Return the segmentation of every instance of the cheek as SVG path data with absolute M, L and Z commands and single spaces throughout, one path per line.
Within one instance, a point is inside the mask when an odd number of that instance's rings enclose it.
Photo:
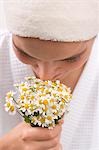
M 88 58 L 89 54 L 88 56 L 87 54 L 85 55 L 84 56 L 80 58 L 80 60 L 75 63 L 73 63 L 75 64 L 71 66 L 71 69 L 75 70 L 79 69 L 83 66 L 84 66 L 86 62 L 87 62 L 89 57 Z

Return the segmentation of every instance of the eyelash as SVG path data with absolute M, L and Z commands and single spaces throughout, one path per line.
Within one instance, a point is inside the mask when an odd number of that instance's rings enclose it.
M 82 56 L 79 55 L 74 57 L 67 59 L 62 60 L 70 63 L 72 63 L 77 62 L 80 58 Z
M 25 55 L 27 57 L 32 57 L 30 56 L 29 56 L 23 52 L 20 51 L 16 49 L 18 53 L 22 54 L 20 55 Z

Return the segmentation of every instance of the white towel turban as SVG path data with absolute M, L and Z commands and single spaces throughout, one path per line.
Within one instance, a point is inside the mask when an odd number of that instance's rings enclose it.
M 87 40 L 97 35 L 99 31 L 99 0 L 5 0 L 5 5 L 4 3 L 5 8 L 6 20 L 8 28 L 12 33 L 23 37 L 32 37 L 41 39 L 45 40 L 60 41 L 82 41 Z

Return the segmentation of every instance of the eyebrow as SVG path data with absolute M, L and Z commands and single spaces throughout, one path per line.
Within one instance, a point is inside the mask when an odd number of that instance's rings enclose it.
M 74 55 L 73 55 L 68 58 L 65 58 L 58 61 L 61 61 L 68 60 L 76 57 L 82 55 L 86 50 L 86 46 L 83 51 Z M 19 51 L 30 57 L 34 58 L 35 57 L 31 56 L 25 52 L 23 52 L 25 51 L 17 47 L 14 41 L 15 40 L 12 40 L 13 46 Z

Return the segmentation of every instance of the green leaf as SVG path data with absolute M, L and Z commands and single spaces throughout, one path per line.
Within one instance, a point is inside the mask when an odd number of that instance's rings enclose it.
M 26 123 L 30 123 L 30 120 L 28 116 L 24 116 L 24 120 Z

